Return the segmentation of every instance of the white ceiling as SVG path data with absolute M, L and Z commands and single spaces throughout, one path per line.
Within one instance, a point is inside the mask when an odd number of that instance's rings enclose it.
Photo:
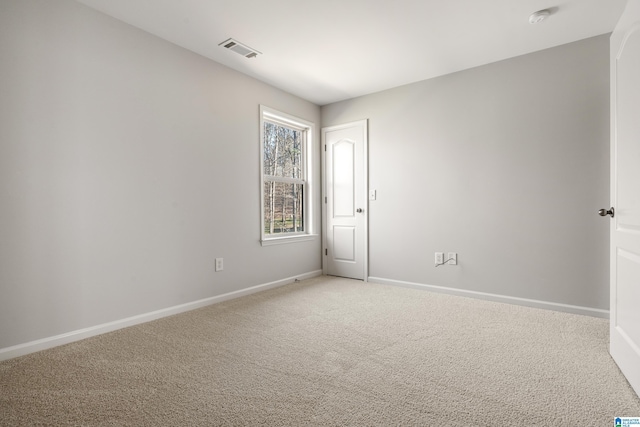
M 598 35 L 612 31 L 625 5 L 624 0 L 77 0 L 82 3 L 220 63 L 318 104 L 322 105 L 450 73 Z M 263 53 L 258 58 L 248 59 L 217 45 L 229 38 L 233 38 Z M 541 24 L 529 25 L 528 18 L 532 12 L 552 7 L 553 15 Z

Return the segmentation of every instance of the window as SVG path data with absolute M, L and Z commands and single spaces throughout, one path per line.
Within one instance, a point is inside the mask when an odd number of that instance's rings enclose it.
M 309 181 L 310 171 L 310 152 L 313 124 L 261 105 L 260 133 L 261 137 L 261 189 L 262 208 L 261 223 L 261 240 L 263 245 L 311 239 L 311 224 L 310 205 L 311 185 Z

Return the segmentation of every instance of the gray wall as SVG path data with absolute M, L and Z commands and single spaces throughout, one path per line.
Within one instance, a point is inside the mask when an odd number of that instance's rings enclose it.
M 319 132 L 319 107 L 250 78 L 69 0 L 2 0 L 0 8 L 0 349 L 7 347 L 314 271 L 321 269 L 321 240 L 263 248 L 259 243 L 259 104 L 263 104 L 316 123 Z M 225 257 L 225 271 L 214 273 L 214 257 Z M 315 180 L 319 183 L 321 166 L 315 161 Z M 319 201 L 318 186 L 313 197 Z M 319 205 L 313 213 L 319 218 Z
M 320 241 L 265 247 L 259 245 L 259 103 L 320 123 L 320 108 L 68 0 L 3 0 L 0 4 L 0 332 L 0 349 L 318 270 L 321 263 Z M 608 307 L 608 223 L 594 214 L 608 202 L 608 37 L 603 36 L 321 108 L 323 126 L 370 118 L 370 188 L 378 190 L 378 200 L 370 203 L 370 276 L 603 309 Z M 434 251 L 457 251 L 460 266 L 433 268 Z M 214 273 L 214 257 L 225 257 L 225 271 Z M 320 169 L 316 160 L 313 174 L 319 183 Z
M 608 310 L 608 220 L 599 218 L 595 212 L 609 203 L 609 92 L 608 35 L 602 36 L 322 107 L 323 127 L 369 118 L 369 188 L 377 190 L 378 200 L 370 203 L 370 277 L 487 293 Z M 434 268 L 435 251 L 458 252 L 459 265 Z

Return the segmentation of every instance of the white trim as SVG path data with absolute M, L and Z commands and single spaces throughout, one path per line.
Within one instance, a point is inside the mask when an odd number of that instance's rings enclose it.
M 369 281 L 369 245 L 368 241 L 369 231 L 369 214 L 370 210 L 369 197 L 369 176 L 368 165 L 369 165 L 368 148 L 369 144 L 368 129 L 369 120 L 365 119 L 357 123 L 363 123 L 364 142 L 363 155 L 364 194 L 364 205 L 366 208 L 364 226 L 364 283 Z
M 306 273 L 228 293 L 142 314 L 118 320 L 41 339 L 22 344 L 0 349 L 0 361 L 6 360 L 77 341 L 109 332 L 192 310 L 214 304 L 248 295 L 289 284 L 299 280 L 303 280 L 323 275 L 322 271 L 318 270 Z
M 438 286 L 374 277 L 369 277 L 370 282 L 388 285 L 405 287 L 426 290 L 434 292 L 498 302 L 563 312 L 584 315 L 601 318 L 609 319 L 610 312 L 607 310 L 550 302 L 503 295 Z
M 291 115 L 269 107 L 268 106 L 260 105 L 261 116 L 269 121 L 279 124 L 283 126 L 290 127 L 294 128 L 300 131 L 307 131 L 311 130 L 314 125 L 313 123 L 295 116 Z
M 259 105 L 259 125 L 260 163 L 259 167 L 260 175 L 260 241 L 262 246 L 268 246 L 272 244 L 279 244 L 290 243 L 307 240 L 312 240 L 312 238 L 305 239 L 294 236 L 275 235 L 271 236 L 265 235 L 264 228 L 264 185 L 265 181 L 264 162 L 264 120 L 284 126 L 293 128 L 302 132 L 304 141 L 302 145 L 303 179 L 294 179 L 279 177 L 269 177 L 269 181 L 283 182 L 303 185 L 304 196 L 303 205 L 303 216 L 304 232 L 299 234 L 312 237 L 314 232 L 313 202 L 312 197 L 316 183 L 313 182 L 313 162 L 314 152 L 313 147 L 315 134 L 315 123 L 300 118 L 263 105 Z
M 261 240 L 261 246 L 268 246 L 285 244 L 316 240 L 319 236 L 316 234 L 294 234 L 296 235 L 280 236 Z
M 328 275 L 327 260 L 327 251 L 328 247 L 327 242 L 327 234 L 326 230 L 327 224 L 327 213 L 326 168 L 326 133 L 324 128 L 321 128 L 320 146 L 321 154 L 321 172 L 322 176 L 321 181 L 321 220 L 322 224 L 321 239 L 321 254 L 323 275 Z M 368 209 L 367 214 L 368 216 Z

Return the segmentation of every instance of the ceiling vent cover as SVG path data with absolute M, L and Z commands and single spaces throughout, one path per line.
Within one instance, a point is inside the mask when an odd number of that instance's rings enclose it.
M 219 46 L 226 48 L 235 52 L 247 58 L 255 58 L 260 52 L 245 45 L 231 38 L 219 44 Z

